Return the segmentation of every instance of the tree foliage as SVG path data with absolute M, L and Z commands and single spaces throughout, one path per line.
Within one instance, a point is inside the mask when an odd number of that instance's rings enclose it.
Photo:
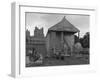
M 87 33 L 81 38 L 79 38 L 79 37 L 75 35 L 75 44 L 78 42 L 80 42 L 83 48 L 89 48 L 90 46 L 90 33 L 89 32 L 85 32 Z
M 75 39 L 75 44 L 80 41 L 79 37 L 75 35 L 74 37 Z
M 82 37 L 84 38 L 80 38 L 80 42 L 83 48 L 89 48 L 90 46 L 89 47 L 90 43 L 90 33 L 88 32 Z

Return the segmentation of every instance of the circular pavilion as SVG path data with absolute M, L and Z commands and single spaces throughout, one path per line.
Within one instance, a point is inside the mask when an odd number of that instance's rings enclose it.
M 77 33 L 78 33 L 78 37 L 79 35 L 79 31 L 80 33 L 79 29 L 78 29 L 65 18 L 65 15 L 62 20 L 53 26 L 49 28 L 46 36 L 46 43 L 47 51 L 47 55 L 52 55 L 54 53 L 58 51 L 58 52 L 62 50 L 64 50 L 66 56 L 71 55 L 72 55 L 74 43 L 74 34 Z M 51 53 L 51 51 L 52 50 L 55 52 Z

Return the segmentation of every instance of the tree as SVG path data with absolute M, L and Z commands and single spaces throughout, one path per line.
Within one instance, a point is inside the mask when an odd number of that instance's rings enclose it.
M 74 35 L 75 41 L 75 43 L 79 42 L 80 40 L 78 36 Z
M 90 43 L 90 33 L 88 32 L 82 37 L 84 38 L 80 38 L 80 43 L 81 43 L 83 48 L 89 48 L 90 46 L 89 47 Z

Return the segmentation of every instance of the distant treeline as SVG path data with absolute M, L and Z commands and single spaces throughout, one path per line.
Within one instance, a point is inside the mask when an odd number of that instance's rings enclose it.
M 87 32 L 86 33 L 82 38 L 78 38 L 75 34 L 75 43 L 80 42 L 83 48 L 89 48 L 90 46 L 90 34 L 91 33 Z

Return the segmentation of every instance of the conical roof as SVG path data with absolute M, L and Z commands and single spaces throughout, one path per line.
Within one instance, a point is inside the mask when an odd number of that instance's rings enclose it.
M 48 29 L 48 31 L 61 31 L 74 32 L 79 32 L 79 30 L 72 24 L 65 18 L 65 15 L 64 18 L 59 22 L 53 26 Z

